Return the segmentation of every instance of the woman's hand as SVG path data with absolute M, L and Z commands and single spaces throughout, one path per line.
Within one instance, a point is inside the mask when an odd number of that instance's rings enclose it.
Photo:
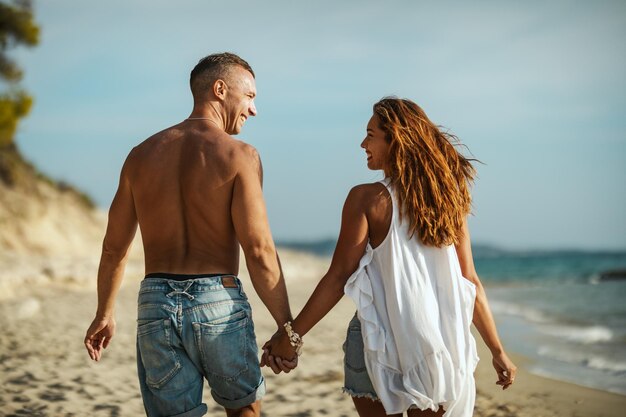
M 497 385 L 501 385 L 503 390 L 508 388 L 514 381 L 516 374 L 517 367 L 513 363 L 508 357 L 505 352 L 502 352 L 493 356 L 492 363 L 497 373 L 498 377 Z
M 264 344 L 260 366 L 269 366 L 276 375 L 282 372 L 288 373 L 298 365 L 298 357 L 288 338 L 286 333 L 283 329 L 279 329 L 272 337 L 269 341 Z

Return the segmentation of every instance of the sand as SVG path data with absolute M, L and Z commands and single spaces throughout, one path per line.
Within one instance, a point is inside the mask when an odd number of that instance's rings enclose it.
M 136 300 L 141 271 L 134 259 L 118 298 L 116 315 L 118 328 L 117 334 L 100 363 L 90 361 L 83 345 L 84 332 L 92 319 L 96 304 L 94 259 L 82 260 L 82 266 L 47 265 L 48 270 L 44 277 L 23 285 L 13 286 L 0 302 L 0 416 L 144 416 L 136 375 L 135 360 L 135 334 Z M 290 374 L 274 375 L 268 368 L 264 368 L 268 391 L 263 407 L 263 416 L 307 417 L 312 416 L 357 416 L 350 398 L 341 392 L 343 378 L 341 349 L 347 325 L 354 312 L 352 301 L 345 299 L 305 337 L 305 349 L 298 368 Z M 495 374 L 491 368 L 488 353 L 479 339 L 481 361 L 476 373 L 478 390 L 475 416 L 585 416 L 622 416 L 626 407 L 626 397 L 535 376 L 525 371 L 526 361 L 521 356 L 512 355 L 520 369 L 514 387 L 503 392 L 495 384 Z M 327 261 L 304 254 L 287 251 L 280 251 L 294 313 L 299 312 L 327 265 Z M 259 346 L 271 336 L 277 327 L 254 293 L 246 274 L 240 274 L 252 303 Z M 45 260 L 30 260 L 4 257 L 0 259 L 4 267 L 10 258 L 13 271 L 20 270 L 22 275 L 41 273 Z M 223 411 L 211 398 L 207 386 L 205 400 L 209 407 L 209 415 L 224 415 Z M 65 266 L 66 272 L 54 270 Z M 0 281 L 6 278 L 6 274 L 0 274 Z

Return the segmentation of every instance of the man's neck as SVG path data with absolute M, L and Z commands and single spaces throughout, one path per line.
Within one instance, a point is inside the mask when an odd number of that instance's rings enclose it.
M 225 131 L 225 127 L 223 118 L 217 109 L 210 104 L 203 108 L 194 107 L 194 108 L 189 116 L 186 120 L 191 121 L 204 121 L 208 122 L 212 124 L 221 130 Z

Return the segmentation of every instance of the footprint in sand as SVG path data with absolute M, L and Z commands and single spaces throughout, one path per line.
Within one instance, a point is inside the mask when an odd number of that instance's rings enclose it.
M 97 405 L 93 407 L 94 412 L 95 411 L 107 411 L 108 409 L 110 417 L 118 417 L 121 415 L 120 412 L 120 407 L 116 405 Z
M 51 416 L 45 410 L 49 407 L 46 405 L 35 405 L 33 406 L 25 406 L 21 409 L 14 412 L 14 414 L 7 415 L 6 417 L 20 417 L 24 416 L 35 417 L 47 417 Z
M 7 383 L 17 385 L 33 387 L 37 385 L 32 383 L 34 382 L 38 382 L 41 380 L 37 378 L 31 373 L 29 372 L 25 372 L 21 375 L 13 378 L 7 381 Z
M 46 401 L 53 402 L 57 402 L 64 401 L 66 400 L 65 393 L 57 391 L 49 390 L 47 391 L 42 392 L 44 393 L 39 394 L 39 399 Z
M 88 393 L 84 387 L 81 387 L 76 390 L 76 393 L 90 400 L 94 400 L 95 398 L 94 396 L 89 393 Z
M 17 395 L 12 398 L 12 400 L 13 402 L 18 403 L 27 403 L 31 401 L 29 397 L 22 395 Z
M 72 390 L 73 388 L 72 386 L 66 385 L 62 383 L 53 383 L 55 384 L 50 384 L 46 386 L 51 390 L 64 391 Z

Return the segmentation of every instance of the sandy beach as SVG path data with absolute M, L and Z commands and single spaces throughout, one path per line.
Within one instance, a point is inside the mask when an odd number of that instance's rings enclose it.
M 119 294 L 116 313 L 118 332 L 100 363 L 90 362 L 82 343 L 85 331 L 92 318 L 96 305 L 95 280 L 95 259 L 84 260 L 80 269 L 75 266 L 64 273 L 54 271 L 68 264 L 48 265 L 43 276 L 26 284 L 12 287 L 11 293 L 0 301 L 0 322 L 3 332 L 0 343 L 0 416 L 144 416 L 136 375 L 135 362 L 135 338 L 136 294 L 142 274 L 140 261 L 134 258 L 129 266 L 124 286 Z M 355 310 L 351 302 L 345 297 L 336 308 L 305 337 L 305 349 L 298 368 L 290 374 L 275 375 L 265 367 L 268 392 L 263 404 L 263 415 L 269 417 L 356 416 L 350 398 L 341 392 L 343 377 L 341 348 L 347 324 Z M 622 416 L 626 405 L 626 397 L 535 376 L 525 371 L 526 359 L 513 355 L 520 369 L 514 387 L 503 392 L 494 383 L 496 379 L 485 346 L 478 340 L 481 360 L 476 373 L 478 391 L 475 416 L 574 416 L 579 417 Z M 300 310 L 327 266 L 327 261 L 307 254 L 282 250 L 281 256 L 294 314 Z M 259 346 L 275 332 L 275 324 L 255 294 L 244 269 L 240 274 L 251 300 Z M 43 266 L 34 261 L 28 262 L 16 258 L 11 261 L 15 271 L 28 267 L 34 272 Z M 209 415 L 224 415 L 221 408 L 213 402 L 207 386 L 204 399 L 209 407 Z M 5 270 L 0 280 L 8 280 Z M 5 257 L 2 265 L 10 265 Z

